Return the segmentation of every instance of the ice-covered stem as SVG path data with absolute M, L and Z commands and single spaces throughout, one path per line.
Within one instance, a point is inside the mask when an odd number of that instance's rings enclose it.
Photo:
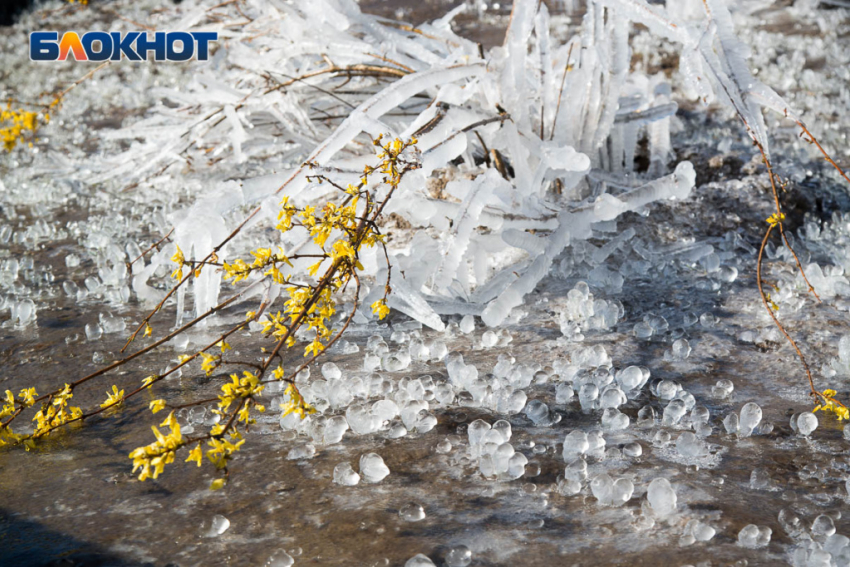
M 819 297 L 806 275 L 799 260 L 784 231 L 783 224 L 785 216 L 781 209 L 776 182 L 776 175 L 764 149 L 758 141 L 754 139 L 754 143 L 759 150 L 768 172 L 775 208 L 775 212 L 767 220 L 769 226 L 761 243 L 757 259 L 757 285 L 763 305 L 776 326 L 793 347 L 804 368 L 810 387 L 810 394 L 817 406 L 813 411 L 821 409 L 834 413 L 839 419 L 850 419 L 850 411 L 840 402 L 834 398 L 836 392 L 832 390 L 825 390 L 821 392 L 816 389 L 811 371 L 806 359 L 796 342 L 789 334 L 776 315 L 777 307 L 763 287 L 762 270 L 762 262 L 766 245 L 774 228 L 778 227 L 784 244 L 794 257 L 797 268 L 807 285 L 809 291 L 820 301 Z M 842 173 L 821 147 L 821 150 L 830 162 Z M 804 126 L 798 122 L 801 127 L 808 133 Z
M 767 230 L 760 246 L 757 261 L 757 286 L 764 306 L 776 326 L 782 333 L 794 349 L 803 366 L 809 382 L 812 396 L 816 398 L 818 395 L 810 369 L 805 357 L 797 344 L 776 316 L 772 302 L 769 297 L 769 294 L 764 293 L 762 275 L 762 261 L 766 245 L 773 230 L 777 223 L 771 223 Z
M 251 412 L 263 412 L 266 408 L 258 402 L 267 381 L 262 378 L 272 372 L 275 381 L 287 382 L 285 415 L 294 411 L 302 416 L 313 411 L 304 401 L 294 383 L 295 376 L 318 358 L 343 335 L 360 306 L 361 281 L 358 271 L 363 269 L 359 257 L 362 247 L 382 246 L 390 264 L 377 222 L 405 175 L 419 166 L 413 138 L 406 142 L 396 140 L 383 144 L 380 136 L 373 142 L 379 150 L 379 165 L 365 167 L 360 184 L 343 187 L 322 176 L 322 180 L 338 188 L 345 196 L 342 204 L 328 202 L 318 211 L 313 206 L 295 207 L 284 197 L 276 228 L 283 234 L 297 229 L 306 231 L 321 253 L 287 255 L 282 251 L 274 254 L 269 247 L 250 251 L 255 260 L 251 265 L 240 259 L 219 262 L 215 254 L 225 243 L 213 249 L 213 260 L 192 261 L 185 258 L 179 247 L 174 257 L 176 288 L 201 269 L 218 267 L 234 283 L 250 278 L 256 280 L 244 290 L 163 338 L 127 357 L 58 390 L 39 396 L 34 388 L 26 388 L 16 397 L 9 390 L 0 409 L 0 419 L 8 418 L 0 427 L 0 444 L 26 444 L 29 448 L 38 439 L 58 429 L 116 408 L 192 362 L 202 359 L 201 367 L 208 376 L 225 365 L 237 365 L 250 369 L 230 376 L 231 381 L 222 383 L 218 397 L 195 400 L 181 404 L 170 404 L 164 399 L 153 400 L 149 407 L 154 414 L 166 408 L 172 410 L 161 426 L 170 428 L 166 435 L 154 426 L 155 442 L 132 451 L 130 456 L 141 480 L 156 478 L 183 448 L 193 447 L 187 460 L 202 464 L 202 448 L 205 444 L 207 458 L 223 474 L 213 482 L 211 489 L 222 488 L 228 475 L 227 463 L 244 442 L 243 435 L 255 421 Z M 86 412 L 69 404 L 76 388 L 140 357 L 187 330 L 205 318 L 230 305 L 254 287 L 262 284 L 283 286 L 289 297 L 283 312 L 263 318 L 264 335 L 277 339 L 274 349 L 264 357 L 262 364 L 227 359 L 228 338 L 258 318 L 257 312 L 249 312 L 243 321 L 194 354 L 180 357 L 179 364 L 164 373 L 146 378 L 141 385 L 128 393 L 114 385 L 105 402 Z M 208 431 L 194 437 L 184 438 L 173 412 L 179 408 L 215 404 L 213 411 L 221 420 Z M 283 369 L 280 352 L 295 345 L 295 334 L 305 328 L 316 333 L 303 355 L 310 359 L 287 376 Z M 307 271 L 311 277 L 325 265 L 324 275 L 315 283 L 293 283 L 292 274 L 281 271 L 295 259 L 311 258 L 319 260 Z M 336 298 L 354 281 L 353 306 L 341 329 L 336 332 L 330 326 L 331 317 L 336 313 Z M 28 435 L 14 433 L 9 424 L 26 410 L 40 403 L 42 407 L 35 413 L 36 431 Z M 391 290 L 388 270 L 383 297 L 371 305 L 373 310 L 381 319 L 387 315 L 386 296 Z M 245 225 L 244 221 L 227 239 L 232 239 Z M 265 297 L 258 311 L 263 312 L 269 304 Z M 191 272 L 184 277 L 182 271 L 187 265 Z M 220 355 L 210 352 L 217 347 L 221 349 Z M 164 300 L 149 317 L 162 308 Z M 277 368 L 270 372 L 274 363 L 279 360 Z
M 845 180 L 850 184 L 850 178 L 836 162 L 831 157 L 821 145 L 815 137 L 800 120 L 795 120 L 802 131 L 800 137 L 807 136 L 806 141 L 815 145 L 822 154 L 825 160 L 832 165 Z

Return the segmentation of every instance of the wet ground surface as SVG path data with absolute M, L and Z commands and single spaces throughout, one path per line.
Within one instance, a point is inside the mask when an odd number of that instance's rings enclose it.
M 509 345 L 480 349 L 481 321 L 471 335 L 423 330 L 421 336 L 442 338 L 483 374 L 491 371 L 499 355 L 510 354 L 519 362 L 553 365 L 589 345 L 603 345 L 617 369 L 639 364 L 651 370 L 650 384 L 620 408 L 633 422 L 627 431 L 605 433 L 608 453 L 588 456 L 588 480 L 603 472 L 633 481 L 635 493 L 623 507 L 601 507 L 585 482 L 580 494 L 565 496 L 556 489 L 565 467 L 561 446 L 568 431 L 599 428 L 601 410 L 582 412 L 578 402 L 556 404 L 554 383 L 529 386 L 528 397 L 546 402 L 560 421 L 540 428 L 522 414 L 507 416 L 478 408 L 431 405 L 439 424 L 431 431 L 389 440 L 386 430 L 362 437 L 347 432 L 342 442 L 322 447 L 312 459 L 287 460 L 288 450 L 309 440 L 281 430 L 274 415 L 257 425 L 231 471 L 232 478 L 225 491 L 209 492 L 210 470 L 175 464 L 157 481 L 139 482 L 130 472 L 129 451 L 150 441 L 148 399 L 134 401 L 123 410 L 52 437 L 33 451 L 0 451 L 0 565 L 262 565 L 282 549 L 300 565 L 400 565 L 419 552 L 441 565 L 452 546 L 467 545 L 476 565 L 784 565 L 805 538 L 792 537 L 777 519 L 784 508 L 800 517 L 806 531 L 817 515 L 830 515 L 839 534 L 850 533 L 845 483 L 850 467 L 842 424 L 824 416 L 811 439 L 799 437 L 789 426 L 790 416 L 810 408 L 805 377 L 791 348 L 772 334 L 755 288 L 755 256 L 741 247 L 724 264 L 739 270 L 735 282 L 720 282 L 700 265 L 671 259 L 626 282 L 621 294 L 610 294 L 624 304 L 625 317 L 611 332 L 588 332 L 583 343 L 570 343 L 561 335 L 554 308 L 584 275 L 580 268 L 547 278 L 522 309 L 528 314 L 507 327 L 513 339 Z M 79 283 L 94 269 L 91 260 L 69 270 L 63 259 L 78 246 L 72 238 L 52 241 L 36 252 L 39 265 L 51 265 L 56 287 L 29 283 L 50 307 L 39 309 L 37 327 L 15 329 L 7 319 L 0 330 L 0 390 L 36 385 L 40 391 L 84 375 L 118 356 L 126 331 L 87 341 L 84 328 L 107 310 L 127 321 L 129 329 L 145 312 L 137 302 L 111 307 L 94 297 L 80 302 L 56 291 L 67 278 Z M 654 206 L 649 217 L 628 214 L 618 228 L 635 228 L 637 238 L 657 246 L 693 239 L 720 248 L 729 231 L 756 247 L 770 209 L 763 176 L 740 170 L 750 156 L 724 155 L 724 166 L 710 165 L 707 147 L 683 143 L 673 146 L 696 163 L 698 187 L 687 203 Z M 636 423 L 639 409 L 649 405 L 661 414 L 666 403 L 649 392 L 662 379 L 676 380 L 710 411 L 709 456 L 697 459 L 680 457 L 674 441 L 686 428 Z M 468 453 L 467 425 L 477 419 L 509 419 L 515 432 L 510 442 L 530 459 L 526 475 L 511 482 L 484 479 Z M 840 302 L 807 303 L 785 319 L 816 370 L 836 358 L 838 339 L 850 331 L 850 315 Z M 345 487 L 332 482 L 334 467 L 371 451 L 381 455 L 392 473 L 379 483 Z M 669 478 L 680 500 L 676 514 L 649 527 L 643 522 L 646 486 L 656 477 Z M 358 354 L 329 353 L 347 376 L 361 375 L 367 338 L 377 332 L 390 344 L 393 327 L 407 321 L 394 313 L 388 325 L 355 327 L 346 339 L 360 347 Z M 747 402 L 758 402 L 773 431 L 744 439 L 726 433 L 721 419 Z M 188 350 L 167 349 L 110 380 L 123 389 L 158 371 L 214 333 L 211 328 L 193 335 Z M 800 192 L 801 212 L 813 199 L 820 218 L 849 209 L 843 188 L 828 183 Z M 167 382 L 165 393 L 187 400 L 216 393 L 216 382 L 195 369 Z M 446 364 L 416 362 L 401 372 L 383 373 L 397 385 L 403 377 L 447 379 Z M 737 543 L 738 532 L 749 523 L 772 528 L 768 547 L 748 550 Z M 684 546 L 680 539 L 689 520 L 700 520 L 718 531 L 711 541 Z M 632 329 L 649 314 L 666 317 L 670 328 L 649 340 L 636 339 Z M 446 7 L 425 4 L 401 11 L 413 23 L 441 14 Z M 683 362 L 663 359 L 676 338 L 687 338 L 693 351 Z M 235 351 L 255 352 L 259 335 L 244 333 L 231 342 Z M 731 379 L 736 389 L 728 399 L 717 399 L 710 390 L 719 379 Z M 425 519 L 406 522 L 398 512 L 411 502 L 423 506 Z M 84 203 L 52 219 L 61 224 L 88 215 Z M 824 380 L 846 398 L 850 390 L 847 375 Z M 0 252 L 5 259 L 33 253 L 30 249 L 6 243 Z M 214 516 L 221 515 L 231 523 L 225 533 L 209 537 Z M 496 45 L 500 19 L 494 17 L 481 42 Z M 715 325 L 685 324 L 685 315 L 715 315 Z M 635 440 L 643 447 L 641 457 L 624 457 L 622 446 Z M 363 5 L 391 18 L 398 14 L 386 2 Z M 657 432 L 667 430 L 674 440 L 665 447 L 653 441 Z M 770 275 L 793 269 L 783 262 L 770 262 Z M 611 261 L 625 262 L 637 253 L 628 247 Z M 28 225 L 26 206 L 18 208 L 17 227 Z M 748 329 L 772 339 L 741 341 Z M 79 397 L 84 408 L 102 399 Z M 447 439 L 453 447 L 446 453 L 436 450 Z M 754 469 L 764 482 L 750 483 Z

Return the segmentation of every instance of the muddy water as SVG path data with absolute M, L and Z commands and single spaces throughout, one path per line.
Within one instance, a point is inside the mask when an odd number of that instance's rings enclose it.
M 652 382 L 673 378 L 711 411 L 711 455 L 695 463 L 681 459 L 673 447 L 656 447 L 652 440 L 660 426 L 605 435 L 609 448 L 618 449 L 636 436 L 643 449 L 642 457 L 589 458 L 589 479 L 602 472 L 634 481 L 636 494 L 621 508 L 601 507 L 586 486 L 577 496 L 563 496 L 554 489 L 564 469 L 561 444 L 568 430 L 598 427 L 600 412 L 582 413 L 577 402 L 558 406 L 552 384 L 529 387 L 529 398 L 546 401 L 561 421 L 550 427 L 536 427 L 521 414 L 509 418 L 515 431 L 511 441 L 532 461 L 526 476 L 513 482 L 485 481 L 467 456 L 466 426 L 479 417 L 491 422 L 504 417 L 472 408 L 435 409 L 439 425 L 429 433 L 391 440 L 383 433 L 362 437 L 347 433 L 342 443 L 321 448 L 312 460 L 286 460 L 287 452 L 303 441 L 281 431 L 273 416 L 255 427 L 247 445 L 231 467 L 232 479 L 225 491 L 209 492 L 210 470 L 176 463 L 157 481 L 138 482 L 130 473 L 129 451 L 152 440 L 146 424 L 154 424 L 144 399 L 68 433 L 56 435 L 33 451 L 0 451 L 0 565 L 264 565 L 274 553 L 284 549 L 301 565 L 400 565 L 419 552 L 441 564 L 450 548 L 465 544 L 473 553 L 473 565 L 774 565 L 786 563 L 795 543 L 777 521 L 780 510 L 793 510 L 808 527 L 818 514 L 830 514 L 840 534 L 850 533 L 844 480 L 850 468 L 840 423 L 823 418 L 812 441 L 795 436 L 788 425 L 790 414 L 807 408 L 805 381 L 791 350 L 782 343 L 749 344 L 737 340 L 740 331 L 765 327 L 754 288 L 753 256 L 741 253 L 738 280 L 714 290 L 704 289 L 705 275 L 675 266 L 627 282 L 621 297 L 627 316 L 612 333 L 587 335 L 586 344 L 603 344 L 618 367 L 641 363 L 652 370 Z M 53 288 L 44 289 L 37 327 L 13 330 L 7 321 L 0 330 L 1 390 L 34 384 L 42 391 L 78 377 L 117 357 L 126 335 L 118 332 L 87 342 L 83 328 L 107 309 L 97 300 L 74 302 Z M 720 175 L 706 164 L 707 157 L 698 164 L 700 187 L 688 203 L 654 208 L 649 218 L 631 215 L 620 228 L 633 227 L 647 242 L 668 243 L 691 237 L 718 245 L 726 231 L 760 225 L 769 212 L 756 183 L 745 183 L 745 191 L 725 178 L 744 176 L 738 169 Z M 510 327 L 512 343 L 484 351 L 474 348 L 484 330 L 448 339 L 450 350 L 459 351 L 483 373 L 490 371 L 500 354 L 511 354 L 520 362 L 550 364 L 573 349 L 562 337 L 550 307 L 576 283 L 577 276 L 548 279 L 528 301 L 526 317 Z M 847 311 L 813 305 L 789 320 L 816 368 L 835 355 L 837 337 L 850 329 Z M 630 331 L 648 313 L 665 316 L 673 329 L 687 312 L 715 314 L 719 320 L 715 327 L 691 326 L 684 333 L 694 351 L 686 362 L 664 362 L 673 333 L 639 342 Z M 679 498 L 679 514 L 651 528 L 642 525 L 642 507 L 648 482 L 661 475 L 671 480 Z M 345 487 L 332 483 L 333 467 L 342 462 L 356 463 L 367 451 L 381 454 L 392 473 L 380 483 Z M 721 418 L 755 400 L 775 427 L 771 433 L 742 440 L 725 434 Z M 51 243 L 38 251 L 38 262 L 51 265 L 57 283 L 71 277 L 78 282 L 94 270 L 91 262 L 69 271 L 62 260 L 76 245 L 70 240 Z M 187 370 L 157 393 L 185 400 L 215 395 L 214 381 Z M 367 337 L 378 332 L 388 341 L 396 315 L 387 327 L 355 327 L 348 340 L 360 346 L 359 354 L 330 353 L 345 373 L 360 371 Z M 166 349 L 146 362 L 115 375 L 113 382 L 123 389 L 162 369 L 183 351 Z M 508 11 L 501 8 L 478 24 L 459 18 L 459 25 L 479 29 L 481 43 L 498 44 Z M 768 547 L 752 551 L 736 544 L 740 529 L 751 522 L 774 530 Z M 718 531 L 712 541 L 681 547 L 679 539 L 689 519 L 706 522 Z M 402 4 L 402 17 L 416 23 L 444 13 L 445 4 Z M 389 377 L 446 376 L 445 365 L 418 363 Z M 621 409 L 635 422 L 639 408 L 650 405 L 660 414 L 664 404 L 646 391 Z M 721 378 L 733 380 L 736 389 L 728 400 L 713 399 L 709 389 Z M 244 333 L 230 343 L 247 356 L 256 351 L 258 336 Z M 426 516 L 419 522 L 403 521 L 398 511 L 410 502 L 423 506 Z M 140 320 L 142 308 L 132 304 L 108 309 L 130 322 Z M 231 527 L 218 537 L 208 537 L 214 516 L 226 516 Z M 367 4 L 388 17 L 398 17 L 398 3 Z M 751 487 L 750 477 L 759 468 L 771 479 L 765 487 Z M 65 221 L 87 213 L 83 204 L 56 217 Z M 21 256 L 25 250 L 4 244 L 0 255 Z M 437 453 L 436 446 L 445 439 L 453 444 L 450 453 Z M 78 399 L 86 407 L 103 400 L 100 396 Z M 753 245 L 759 236 L 742 230 L 743 237 Z M 710 155 L 708 148 L 695 148 L 697 155 Z M 846 379 L 833 385 L 847 392 Z
M 805 408 L 805 388 L 796 362 L 787 346 L 742 344 L 735 338 L 741 330 L 753 328 L 758 317 L 749 258 L 742 257 L 740 279 L 718 291 L 699 290 L 700 275 L 679 274 L 665 282 L 651 277 L 627 283 L 623 295 L 627 318 L 614 333 L 587 337 L 587 344 L 604 344 L 616 365 L 643 364 L 652 370 L 652 381 L 668 378 L 681 382 L 712 414 L 712 456 L 697 465 L 681 461 L 674 449 L 653 447 L 654 427 L 637 432 L 643 456 L 590 460 L 589 478 L 603 471 L 632 479 L 637 491 L 623 508 L 601 508 L 587 489 L 566 498 L 553 489 L 564 467 L 560 443 L 570 429 L 596 427 L 600 412 L 582 413 L 577 403 L 556 406 L 552 384 L 528 388 L 529 398 L 545 400 L 561 419 L 554 427 L 536 428 L 522 415 L 512 416 L 513 442 L 541 472 L 509 483 L 484 480 L 466 456 L 466 426 L 477 417 L 493 422 L 498 416 L 472 408 L 439 409 L 436 430 L 391 441 L 382 433 L 361 438 L 348 433 L 342 443 L 321 448 L 314 459 L 292 462 L 284 457 L 296 441 L 273 421 L 258 424 L 244 452 L 233 462 L 231 483 L 224 492 L 208 492 L 209 470 L 176 464 L 156 482 L 138 482 L 130 473 L 128 451 L 151 440 L 144 428 L 130 426 L 131 420 L 152 421 L 141 400 L 114 416 L 93 420 L 78 430 L 54 437 L 34 451 L 4 451 L 0 456 L 0 489 L 3 495 L 0 564 L 159 565 L 262 565 L 276 550 L 286 550 L 302 565 L 399 565 L 420 551 L 438 562 L 453 545 L 467 545 L 479 565 L 641 565 L 730 564 L 771 565 L 785 562 L 791 541 L 776 520 L 781 509 L 792 509 L 809 524 L 821 512 L 833 515 L 839 534 L 850 530 L 842 511 L 846 506 L 847 444 L 836 421 L 822 419 L 813 441 L 797 438 L 787 425 L 790 412 Z M 38 329 L 5 332 L 0 347 L 4 362 L 3 388 L 15 389 L 32 381 L 42 389 L 95 369 L 94 352 L 109 361 L 123 344 L 123 334 L 108 335 L 96 342 L 64 342 L 93 317 L 92 309 L 57 299 L 55 308 L 39 315 Z M 547 305 L 565 294 L 575 281 L 552 278 L 531 298 L 528 316 L 511 328 L 512 344 L 483 351 L 473 348 L 484 329 L 449 340 L 449 346 L 485 372 L 500 354 L 511 353 L 520 361 L 550 363 L 568 351 Z M 764 216 L 757 201 L 734 195 L 721 184 L 701 188 L 693 202 L 655 210 L 650 223 L 636 216 L 628 222 L 644 237 L 680 238 L 688 234 L 710 239 L 675 220 L 701 214 L 706 227 L 722 222 L 706 215 L 705 201 L 727 203 L 746 222 Z M 647 311 L 666 317 L 674 327 L 687 312 L 713 312 L 720 320 L 715 328 L 692 327 L 686 333 L 694 353 L 684 362 L 663 362 L 672 337 L 639 342 L 630 331 Z M 826 306 L 817 308 L 817 319 L 801 316 L 792 324 L 807 338 L 815 367 L 824 361 L 836 333 L 848 327 L 848 315 Z M 640 526 L 642 496 L 650 479 L 667 476 L 678 492 L 680 513 L 668 523 L 647 530 Z M 382 483 L 344 487 L 332 483 L 333 467 L 372 451 L 381 454 L 392 472 Z M 724 433 L 720 418 L 748 401 L 758 401 L 774 432 L 741 441 Z M 210 380 L 188 372 L 167 383 L 169 395 L 188 398 L 215 392 Z M 346 373 L 360 369 L 366 337 L 377 332 L 389 339 L 390 328 L 356 328 L 348 339 L 361 346 L 361 353 L 331 356 Z M 774 536 L 766 550 L 747 550 L 736 544 L 737 532 L 749 523 L 772 527 Z M 690 518 L 711 524 L 719 533 L 708 543 L 679 548 L 679 537 Z M 169 352 L 114 379 L 122 389 L 166 365 L 177 353 Z M 445 376 L 444 365 L 420 363 L 390 377 Z M 660 413 L 664 404 L 646 392 L 622 408 L 634 423 L 639 408 L 649 403 Z M 729 400 L 712 399 L 709 388 L 721 377 L 733 380 L 736 389 Z M 398 511 L 410 502 L 421 504 L 427 516 L 421 522 L 404 522 Z M 227 517 L 231 527 L 219 537 L 206 537 L 215 515 Z M 749 475 L 758 467 L 772 479 L 768 489 L 752 489 Z M 237 351 L 254 348 L 257 337 L 246 334 L 231 342 Z M 606 433 L 607 447 L 620 447 L 632 434 Z M 447 438 L 454 447 L 447 455 L 436 452 L 436 445 Z M 722 207 L 710 215 L 729 215 Z M 123 315 L 138 318 L 132 307 Z

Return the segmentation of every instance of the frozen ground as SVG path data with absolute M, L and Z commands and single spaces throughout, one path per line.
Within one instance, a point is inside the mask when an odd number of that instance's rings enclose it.
M 437 565 L 466 566 L 465 545 L 474 565 L 848 565 L 848 441 L 835 418 L 818 414 L 818 429 L 804 437 L 790 424 L 811 407 L 800 363 L 764 314 L 755 287 L 754 255 L 771 209 L 766 175 L 750 142 L 729 110 L 679 97 L 671 144 L 677 161 L 692 161 L 697 183 L 685 202 L 659 202 L 600 225 L 557 257 L 548 276 L 496 327 L 445 314 L 446 330 L 432 330 L 394 310 L 386 324 L 362 321 L 328 357 L 340 368 L 314 366 L 304 391 L 328 419 L 282 428 L 275 415 L 259 424 L 233 466 L 226 490 L 209 492 L 210 470 L 174 464 L 158 481 L 138 482 L 130 472 L 129 450 L 149 441 L 147 406 L 147 399 L 67 434 L 55 435 L 35 450 L 0 452 L 0 565 L 142 565 L 402 565 L 421 552 Z M 121 129 L 173 103 L 162 88 L 182 88 L 201 67 L 119 64 L 73 91 L 34 147 L 0 155 L 2 338 L 2 391 L 33 383 L 41 390 L 80 376 L 113 359 L 146 308 L 122 265 L 125 255 L 158 240 L 211 185 L 272 175 L 304 158 L 322 131 L 252 143 L 247 161 L 231 160 L 232 148 L 216 149 L 201 164 L 195 155 L 162 172 L 157 165 L 132 184 L 110 159 L 131 148 L 148 152 L 143 133 L 127 137 Z M 821 387 L 833 387 L 845 401 L 850 394 L 850 349 L 838 344 L 849 333 L 850 203 L 846 187 L 786 122 L 767 115 L 774 165 L 791 181 L 783 197 L 798 251 L 824 303 L 812 303 L 784 253 L 771 250 L 766 274 L 779 286 L 780 315 L 801 343 Z M 850 13 L 827 2 L 737 2 L 736 29 L 752 49 L 751 69 L 797 110 L 840 164 L 849 164 Z M 25 33 L 34 29 L 132 28 L 114 15 L 174 29 L 214 3 L 184 2 L 178 7 L 145 1 L 95 4 L 84 10 L 51 3 L 1 35 L 2 96 L 29 100 L 77 79 L 88 69 L 78 64 L 36 67 L 27 59 Z M 678 51 L 639 27 L 633 30 L 631 69 L 675 75 Z M 212 326 L 114 378 L 121 388 L 159 371 L 214 333 Z M 508 22 L 505 7 L 462 17 L 457 31 L 491 46 Z M 195 368 L 167 382 L 164 391 L 183 400 L 215 393 L 217 385 Z M 386 2 L 364 7 L 419 24 L 448 10 L 442 4 L 391 6 Z M 379 454 L 391 473 L 375 483 L 342 472 L 345 462 L 362 474 L 361 456 Z M 552 26 L 564 36 L 582 17 L 552 5 Z M 256 355 L 258 332 L 231 341 L 236 352 Z M 395 244 L 402 249 L 416 230 L 396 220 Z M 367 352 L 398 354 L 380 363 L 386 370 L 365 367 Z M 184 425 L 202 426 L 206 416 L 181 415 Z M 649 164 L 646 147 L 637 151 L 638 171 Z M 339 440 L 341 415 L 351 427 Z

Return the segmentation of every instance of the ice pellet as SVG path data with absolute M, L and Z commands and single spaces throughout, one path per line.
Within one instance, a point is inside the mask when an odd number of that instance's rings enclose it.
M 603 411 L 601 421 L 603 428 L 609 431 L 620 431 L 628 428 L 630 421 L 629 417 L 618 410 L 614 408 L 608 408 Z
M 472 553 L 468 547 L 464 545 L 458 545 L 451 548 L 446 555 L 445 559 L 446 567 L 466 567 L 472 562 Z
M 797 431 L 801 435 L 808 436 L 818 428 L 818 417 L 813 413 L 809 412 L 805 412 L 798 415 L 796 422 Z
M 738 433 L 739 437 L 747 437 L 751 436 L 754 430 L 762 420 L 762 409 L 756 404 L 751 402 L 744 405 L 740 412 L 739 425 L 739 429 Z
M 577 457 L 587 452 L 589 448 L 589 444 L 587 434 L 584 432 L 579 430 L 575 430 L 566 435 L 563 445 L 563 455 L 565 462 L 570 462 Z
M 720 399 L 724 399 L 730 396 L 734 389 L 734 386 L 731 380 L 725 379 L 721 379 L 716 382 L 715 386 L 712 387 L 711 391 L 711 395 L 716 398 Z
M 631 442 L 624 445 L 623 450 L 623 455 L 627 457 L 640 457 L 642 454 L 642 447 L 639 443 L 635 442 Z
M 707 451 L 703 443 L 697 438 L 695 434 L 689 431 L 687 431 L 680 434 L 676 442 L 676 449 L 683 457 L 700 457 L 705 455 Z
M 209 530 L 206 532 L 205 537 L 216 537 L 222 534 L 230 528 L 230 521 L 225 517 L 221 515 L 213 516 Z
M 832 518 L 826 515 L 819 515 L 813 522 L 811 530 L 814 536 L 824 538 L 831 536 L 837 531 Z
M 350 463 L 344 462 L 335 466 L 333 473 L 333 482 L 345 486 L 352 486 L 357 485 L 360 481 L 361 477 L 358 473 L 354 471 Z
M 294 447 L 289 451 L 286 458 L 289 460 L 311 459 L 316 453 L 315 446 L 309 443 L 305 443 Z
M 760 527 L 753 524 L 749 524 L 742 529 L 738 535 L 738 544 L 746 548 L 755 549 L 767 546 L 771 540 L 772 530 L 768 527 Z
M 684 401 L 677 399 L 673 399 L 665 408 L 662 417 L 662 425 L 670 427 L 669 426 L 677 425 L 686 412 L 686 405 Z
M 418 554 L 411 558 L 405 563 L 404 567 L 435 567 L 435 565 L 428 557 L 423 554 Z
M 290 554 L 283 550 L 279 550 L 272 555 L 266 563 L 266 567 L 290 567 L 294 564 L 295 560 Z
M 368 482 L 375 483 L 379 482 L 389 475 L 390 471 L 380 456 L 375 453 L 368 453 L 361 456 L 360 463 L 360 472 L 363 476 L 363 479 Z
M 410 522 L 417 522 L 423 520 L 426 516 L 424 509 L 419 503 L 408 503 L 400 508 L 399 515 L 402 520 Z
M 650 484 L 647 491 L 647 498 L 650 506 L 653 512 L 657 517 L 662 518 L 666 517 L 676 511 L 677 505 L 677 496 L 669 481 L 665 478 L 656 478 Z
M 465 315 L 461 320 L 459 325 L 461 332 L 465 334 L 469 334 L 473 332 L 475 327 L 475 323 L 473 315 Z
M 688 341 L 685 339 L 678 339 L 673 343 L 672 348 L 672 357 L 676 360 L 683 360 L 687 359 L 691 352 L 691 348 Z
M 726 416 L 723 420 L 723 424 L 726 431 L 730 435 L 738 433 L 739 429 L 739 419 L 737 414 L 733 412 Z

